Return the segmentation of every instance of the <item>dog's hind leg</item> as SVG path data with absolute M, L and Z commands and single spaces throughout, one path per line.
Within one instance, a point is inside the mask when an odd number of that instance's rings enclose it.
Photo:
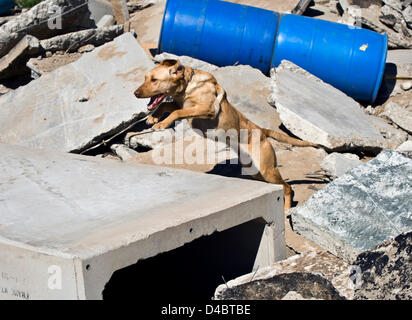
M 284 194 L 284 210 L 286 211 L 290 209 L 292 204 L 292 189 L 283 179 L 276 165 L 276 156 L 274 151 L 270 143 L 267 139 L 262 139 L 260 145 L 260 159 L 254 159 L 254 161 L 259 161 L 260 164 L 259 169 L 259 173 L 253 176 L 256 179 L 275 184 L 279 184 L 283 186 Z M 252 158 L 253 160 L 253 153 Z

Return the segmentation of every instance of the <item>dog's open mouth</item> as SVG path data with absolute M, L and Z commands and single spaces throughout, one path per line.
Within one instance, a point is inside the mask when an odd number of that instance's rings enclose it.
M 164 94 L 158 94 L 160 95 L 156 95 L 150 98 L 150 101 L 147 107 L 148 110 L 151 111 L 155 110 L 165 98 L 167 96 Z

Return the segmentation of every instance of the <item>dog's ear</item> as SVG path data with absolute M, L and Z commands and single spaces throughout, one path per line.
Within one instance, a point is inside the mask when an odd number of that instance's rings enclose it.
M 180 79 L 184 77 L 184 71 L 185 69 L 183 65 L 181 65 L 179 61 L 175 61 L 177 62 L 169 69 L 170 76 L 175 79 Z

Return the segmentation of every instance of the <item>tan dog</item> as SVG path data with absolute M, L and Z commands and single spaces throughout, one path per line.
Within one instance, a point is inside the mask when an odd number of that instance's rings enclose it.
M 256 179 L 265 181 L 270 183 L 283 185 L 284 189 L 285 205 L 283 209 L 287 210 L 291 208 L 292 200 L 292 193 L 291 188 L 282 178 L 276 166 L 277 165 L 275 153 L 267 137 L 273 138 L 278 141 L 298 146 L 316 146 L 311 143 L 290 137 L 285 134 L 262 128 L 251 122 L 228 102 L 224 89 L 219 86 L 215 78 L 209 73 L 182 66 L 178 60 L 165 60 L 146 74 L 145 81 L 135 92 L 136 98 L 151 98 L 148 108 L 149 111 L 155 111 L 147 120 L 147 124 L 154 124 L 152 128 L 158 130 L 167 128 L 179 119 L 191 119 L 191 124 L 193 128 L 202 130 L 204 132 L 208 129 L 222 129 L 226 131 L 234 128 L 239 134 L 241 129 L 248 129 L 248 144 L 247 148 L 252 160 L 255 160 L 252 153 L 252 138 L 250 133 L 254 130 L 258 130 L 260 137 L 259 173 L 252 176 Z M 172 97 L 174 101 L 161 104 L 168 95 Z M 169 116 L 159 123 L 160 118 L 167 112 L 171 112 Z

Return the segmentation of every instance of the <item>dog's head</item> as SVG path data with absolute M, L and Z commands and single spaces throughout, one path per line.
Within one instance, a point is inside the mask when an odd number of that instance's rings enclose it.
M 137 98 L 151 98 L 148 106 L 148 110 L 151 111 L 155 110 L 166 97 L 169 96 L 173 97 L 181 93 L 185 79 L 185 67 L 181 65 L 179 61 L 175 60 L 164 60 L 157 66 L 150 71 L 145 76 L 145 81 L 134 93 Z

